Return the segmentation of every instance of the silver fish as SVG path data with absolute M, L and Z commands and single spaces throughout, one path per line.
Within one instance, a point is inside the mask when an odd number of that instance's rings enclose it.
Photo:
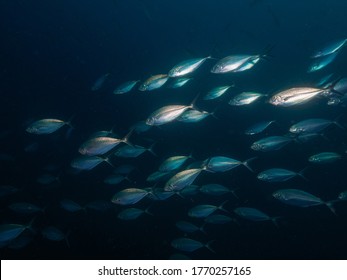
M 48 226 L 44 228 L 43 228 L 41 232 L 42 236 L 48 240 L 57 242 L 65 240 L 66 243 L 68 247 L 70 247 L 69 243 L 68 238 L 70 231 L 66 234 L 65 234 L 58 228 L 54 226 Z
M 303 171 L 299 172 L 294 172 L 286 169 L 278 168 L 273 168 L 260 172 L 256 177 L 260 180 L 268 182 L 283 182 L 288 180 L 294 177 L 299 176 L 307 180 L 303 175 Z
M 234 193 L 234 190 L 232 190 L 222 185 L 218 184 L 205 184 L 207 185 L 202 185 L 199 190 L 203 193 L 208 195 L 212 195 L 217 196 L 224 195 L 230 192 L 231 192 L 237 197 Z
M 101 89 L 108 78 L 111 74 L 109 73 L 107 73 L 101 76 L 96 80 L 91 88 L 91 91 L 97 91 Z
M 193 109 L 191 109 L 186 111 L 177 118 L 178 121 L 186 123 L 195 123 L 201 121 L 210 115 L 213 115 L 213 113 L 210 113 L 206 111 L 201 111 Z
M 259 93 L 253 92 L 242 92 L 234 97 L 229 101 L 229 105 L 236 106 L 248 105 L 254 102 L 260 98 L 265 96 L 267 95 Z
M 96 156 L 81 156 L 72 160 L 71 164 L 70 164 L 72 168 L 79 170 L 90 170 L 94 168 L 103 162 L 106 162 L 112 166 L 112 164 L 109 160 L 108 158 L 104 158 Z
M 169 171 L 170 172 L 165 172 L 157 171 L 152 173 L 147 177 L 146 181 L 149 182 L 155 182 L 165 180 L 171 176 L 173 174 Z
M 127 188 L 129 189 L 125 189 L 117 193 L 112 197 L 111 202 L 116 204 L 123 205 L 129 205 L 134 204 L 141 200 L 146 196 L 150 193 L 149 192 L 143 189 L 133 188 Z
M 113 94 L 122 94 L 130 92 L 139 81 L 140 80 L 135 80 L 137 81 L 128 81 L 118 86 L 113 92 Z
M 194 78 L 178 78 L 173 81 L 172 82 L 169 86 L 169 88 L 179 88 L 183 86 L 193 79 Z
M 338 53 L 339 52 L 334 52 L 334 53 L 324 56 L 317 58 L 313 61 L 309 67 L 307 72 L 310 73 L 317 71 L 324 68 L 325 67 L 334 61 Z
M 45 134 L 50 134 L 56 131 L 65 125 L 70 125 L 70 122 L 66 122 L 58 119 L 42 119 L 32 123 L 31 125 L 26 128 L 26 130 L 28 133 L 40 135 Z
M 151 215 L 150 211 L 149 213 L 147 208 L 146 210 L 145 210 L 137 208 L 129 208 L 122 210 L 118 215 L 117 217 L 122 220 L 134 220 L 141 216 L 142 214 L 146 213 Z
M 159 167 L 159 171 L 162 172 L 167 172 L 176 170 L 180 168 L 188 159 L 192 158 L 190 154 L 189 156 L 176 156 L 170 157 L 163 161 Z
M 135 158 L 147 151 L 156 156 L 155 152 L 154 152 L 153 148 L 156 143 L 154 143 L 148 148 L 147 148 L 137 145 L 132 145 L 124 146 L 115 151 L 114 155 L 118 157 L 127 158 Z
M 325 89 L 309 87 L 297 87 L 295 88 L 291 88 L 277 93 L 270 98 L 269 103 L 276 106 L 288 107 L 291 106 L 298 105 L 306 103 L 312 99 L 317 96 L 331 91 L 329 89 Z
M 217 206 L 213 205 L 206 205 L 208 204 L 199 205 L 192 207 L 188 212 L 188 216 L 195 218 L 204 218 L 208 216 L 218 210 L 220 210 L 224 211 L 228 213 L 228 211 L 222 207 L 229 201 L 224 201 L 221 205 Z
M 291 126 L 289 129 L 290 132 L 295 134 L 310 133 L 317 133 L 323 130 L 329 126 L 333 124 L 334 124 L 344 130 L 346 129 L 342 126 L 336 121 L 318 118 L 311 118 L 313 119 L 309 119 L 302 121 L 301 121 Z
M 319 50 L 312 55 L 312 58 L 317 58 L 338 52 L 347 42 L 347 39 L 343 39 L 341 40 L 335 41 L 329 44 L 323 48 Z
M 191 73 L 198 69 L 207 59 L 211 58 L 211 56 L 210 56 L 203 58 L 199 58 L 191 59 L 183 61 L 176 65 L 169 71 L 168 76 L 171 77 L 178 77 L 186 75 Z
M 245 132 L 246 135 L 253 135 L 258 134 L 262 132 L 267 128 L 273 123 L 276 121 L 272 120 L 270 121 L 263 121 L 255 124 L 246 129 Z
M 282 189 L 276 191 L 272 194 L 274 198 L 286 204 L 295 206 L 300 207 L 309 207 L 319 205 L 326 205 L 335 215 L 335 210 L 333 206 L 334 201 L 326 202 L 315 196 L 311 194 L 301 190 L 297 189 Z
M 229 85 L 231 86 L 221 86 L 214 88 L 207 93 L 203 98 L 203 100 L 212 100 L 217 98 L 223 95 L 229 88 L 233 86 L 234 85 Z
M 205 247 L 211 251 L 214 252 L 210 245 L 212 242 L 213 241 L 207 242 L 209 243 L 204 244 L 198 241 L 192 239 L 186 238 L 180 238 L 172 240 L 171 245 L 173 247 L 176 249 L 181 250 L 187 252 L 192 252 L 204 247 Z
M 168 181 L 165 185 L 164 190 L 167 191 L 178 191 L 193 183 L 194 181 L 197 177 L 204 169 L 198 168 L 200 169 L 190 169 L 179 172 L 170 179 Z
M 283 136 L 270 136 L 261 139 L 255 142 L 251 145 L 251 149 L 256 151 L 260 151 L 265 152 L 278 150 L 295 140 L 291 138 Z
M 114 148 L 121 143 L 125 143 L 128 144 L 128 140 L 132 132 L 131 130 L 124 138 L 120 139 L 121 138 L 116 138 L 104 136 L 97 137 L 89 139 L 80 146 L 79 151 L 82 155 L 95 156 L 102 155 L 108 152 Z
M 250 69 L 251 68 L 262 58 L 266 56 L 264 55 L 232 55 L 221 59 L 212 67 L 211 72 L 211 73 L 215 73 L 217 74 L 221 73 L 234 72 L 238 72 Z
M 342 158 L 343 157 L 339 154 L 334 152 L 323 152 L 321 153 L 320 153 L 310 156 L 308 160 L 312 163 L 323 164 L 332 163 Z
M 0 226 L 0 242 L 7 242 L 13 240 L 19 236 L 24 230 L 32 228 L 31 227 L 31 225 L 10 224 L 3 224 L 1 225 Z
M 247 160 L 242 162 L 243 161 L 236 160 L 228 157 L 220 156 L 214 156 L 216 157 L 211 157 L 208 161 L 206 165 L 206 169 L 209 171 L 216 172 L 223 172 L 228 171 L 241 165 L 245 166 L 248 170 L 249 169 L 252 173 L 253 171 L 249 165 L 249 161 L 250 162 L 256 158 L 251 158 Z
M 173 121 L 176 119 L 187 110 L 193 108 L 193 105 L 168 105 L 170 106 L 165 106 L 157 110 L 150 115 L 146 121 L 146 124 L 152 126 L 159 126 Z
M 60 201 L 60 207 L 69 212 L 73 213 L 78 212 L 85 209 L 81 206 L 81 205 L 71 200 L 67 199 L 64 199 Z
M 175 224 L 177 228 L 186 233 L 191 233 L 195 232 L 200 231 L 204 233 L 205 233 L 204 228 L 203 226 L 199 227 L 189 222 L 185 221 L 179 221 Z
M 233 210 L 238 215 L 248 220 L 255 221 L 265 221 L 272 220 L 272 218 L 263 212 L 257 209 L 248 207 L 239 207 Z
M 160 75 L 156 75 L 152 76 L 142 83 L 139 88 L 140 91 L 151 91 L 157 89 L 158 89 L 164 85 L 167 81 L 169 78 L 167 75 L 163 74 L 158 74 Z
M 43 212 L 44 210 L 44 209 L 35 205 L 31 203 L 21 202 L 16 202 L 18 203 L 13 203 L 9 205 L 9 208 L 13 211 L 20 214 L 30 215 L 31 214 L 35 214 L 39 212 Z

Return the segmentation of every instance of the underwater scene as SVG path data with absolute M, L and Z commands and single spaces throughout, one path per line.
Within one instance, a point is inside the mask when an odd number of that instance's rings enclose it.
M 0 4 L 2 39 L 0 54 L 1 127 L 0 134 L 0 259 L 75 259 L 158 260 L 177 259 L 260 259 L 347 259 L 347 2 L 340 0 L 291 1 L 285 0 L 68 0 L 1 0 Z

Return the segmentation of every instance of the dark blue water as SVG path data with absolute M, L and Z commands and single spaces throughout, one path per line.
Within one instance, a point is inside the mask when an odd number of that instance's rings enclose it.
M 166 259 L 179 251 L 171 247 L 171 240 L 185 236 L 174 225 L 179 220 L 188 220 L 200 226 L 204 221 L 188 218 L 187 213 L 192 206 L 205 203 L 217 205 L 228 199 L 225 207 L 234 218 L 233 209 L 242 206 L 258 208 L 273 217 L 282 217 L 279 227 L 270 222 L 253 222 L 237 217 L 238 223 L 206 226 L 207 235 L 196 233 L 186 236 L 204 243 L 213 240 L 215 254 L 204 248 L 185 254 L 193 259 L 346 259 L 347 206 L 343 201 L 336 204 L 337 217 L 324 205 L 304 209 L 282 204 L 270 196 L 276 189 L 295 188 L 304 190 L 328 201 L 336 199 L 339 193 L 347 189 L 346 164 L 346 132 L 332 125 L 325 132 L 326 138 L 305 144 L 292 143 L 277 152 L 257 153 L 249 148 L 253 142 L 267 135 L 285 135 L 291 124 L 306 118 L 318 117 L 337 120 L 346 127 L 345 106 L 327 106 L 324 97 L 298 107 L 280 108 L 261 102 L 242 107 L 232 107 L 227 104 L 232 94 L 244 91 L 258 91 L 271 95 L 280 90 L 295 86 L 311 86 L 326 74 L 334 73 L 335 77 L 346 77 L 347 50 L 343 48 L 332 64 L 310 75 L 306 71 L 313 51 L 332 41 L 346 38 L 347 23 L 345 14 L 347 3 L 341 0 L 321 1 L 228 0 L 204 1 L 115 0 L 25 1 L 0 1 L 2 35 L 0 48 L 1 136 L 0 153 L 11 157 L 0 161 L 0 185 L 11 185 L 20 189 L 17 193 L 1 198 L 1 224 L 28 224 L 32 217 L 14 213 L 7 207 L 14 202 L 30 202 L 46 209 L 33 221 L 33 232 L 24 232 L 32 241 L 21 249 L 12 249 L 7 243 L 0 250 L 2 259 Z M 176 195 L 165 201 L 152 201 L 146 198 L 133 206 L 143 209 L 151 205 L 152 216 L 144 215 L 133 221 L 120 221 L 117 214 L 126 207 L 115 205 L 104 211 L 89 210 L 70 214 L 59 207 L 61 199 L 70 199 L 83 205 L 96 200 L 109 201 L 116 192 L 129 187 L 143 188 L 153 186 L 145 180 L 167 157 L 192 153 L 196 160 L 221 155 L 243 160 L 258 156 L 252 163 L 254 174 L 242 166 L 224 173 L 202 173 L 193 184 L 218 183 L 237 188 L 238 200 L 229 194 L 217 198 L 201 194 L 184 199 Z M 117 186 L 107 186 L 102 181 L 114 169 L 104 163 L 91 171 L 76 173 L 71 171 L 70 161 L 78 155 L 78 147 L 95 131 L 113 129 L 123 137 L 133 124 L 146 118 L 159 107 L 175 104 L 189 104 L 198 93 L 206 93 L 211 87 L 233 83 L 237 86 L 229 95 L 212 102 L 196 101 L 199 109 L 216 112 L 217 119 L 210 117 L 199 123 L 187 124 L 174 122 L 131 137 L 131 143 L 148 146 L 155 140 L 157 157 L 147 153 L 136 159 L 111 159 L 114 165 L 128 163 L 138 167 L 130 176 L 133 183 L 124 182 Z M 268 59 L 241 73 L 216 75 L 209 72 L 216 60 L 208 60 L 192 75 L 194 80 L 177 90 L 164 88 L 151 92 L 134 91 L 124 95 L 112 95 L 113 88 L 128 80 L 145 80 L 151 75 L 167 73 L 175 64 L 186 59 L 209 56 L 220 58 L 233 54 L 258 54 L 272 46 Z M 298 177 L 283 183 L 272 184 L 259 181 L 255 174 L 268 168 L 279 167 L 299 171 L 308 166 L 305 175 L 308 181 Z M 35 120 L 47 118 L 71 119 L 74 129 L 66 127 L 50 135 L 31 135 L 24 130 Z M 307 161 L 308 156 L 323 151 L 334 151 L 342 155 L 342 160 L 330 165 L 314 166 Z M 277 123 L 261 136 L 245 136 L 243 130 L 259 120 L 275 119 Z M 54 226 L 68 234 L 69 246 L 64 241 L 56 242 L 44 238 L 40 232 L 47 226 Z M 45 172 L 59 177 L 59 181 L 48 185 L 37 184 L 37 178 Z M 111 74 L 99 91 L 91 91 L 94 82 L 105 73 Z

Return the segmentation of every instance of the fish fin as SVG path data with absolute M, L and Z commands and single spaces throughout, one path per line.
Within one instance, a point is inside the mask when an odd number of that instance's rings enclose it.
M 153 155 L 156 157 L 158 157 L 158 155 L 154 152 L 153 147 L 154 149 L 154 146 L 159 142 L 157 141 L 151 144 L 151 146 L 146 150 L 148 151 Z
M 225 210 L 224 205 L 228 202 L 230 201 L 228 200 L 225 201 L 218 206 L 218 210 L 219 208 L 222 212 L 223 211 L 227 213 L 231 213 L 226 209 Z
M 148 206 L 144 211 L 144 213 L 145 213 L 151 216 L 154 216 L 154 214 L 148 210 L 152 207 L 152 204 Z
M 311 167 L 308 166 L 306 167 L 296 174 L 299 176 L 304 179 L 304 180 L 308 182 L 309 181 L 304 175 L 304 173 Z
M 201 92 L 199 92 L 193 100 L 190 105 L 190 108 L 197 110 L 196 105 L 195 105 L 198 99 L 201 94 Z
M 76 114 L 74 114 L 64 123 L 73 129 L 76 128 L 71 124 L 72 120 L 76 117 Z
M 30 221 L 30 222 L 24 227 L 33 233 L 35 234 L 37 232 L 33 229 L 33 225 L 38 216 L 33 217 Z
M 211 244 L 215 242 L 215 240 L 210 240 L 212 241 L 207 242 L 204 246 L 213 253 L 217 253 L 215 251 L 211 246 Z
M 199 231 L 200 231 L 206 235 L 207 235 L 207 232 L 205 230 L 206 223 L 203 223 L 201 227 L 199 227 Z
M 128 145 L 133 146 L 128 140 L 133 133 L 134 131 L 134 129 L 131 129 L 124 137 L 123 139 L 122 137 L 122 142 L 128 144 Z
M 111 163 L 109 157 L 103 158 L 104 157 L 99 157 L 103 159 L 103 161 L 107 162 L 111 167 L 116 168 L 112 163 L 112 161 Z
M 337 201 L 335 200 L 332 201 L 324 202 L 325 204 L 334 215 L 337 216 L 336 209 L 335 210 L 334 203 Z
M 253 157 L 249 159 L 243 162 L 242 161 L 242 165 L 243 165 L 249 170 L 253 173 L 254 173 L 254 171 L 249 165 L 249 163 L 256 159 L 257 159 L 257 157 Z

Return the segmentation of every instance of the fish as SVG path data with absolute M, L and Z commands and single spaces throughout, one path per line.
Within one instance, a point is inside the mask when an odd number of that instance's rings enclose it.
M 69 240 L 68 242 L 68 237 L 70 233 L 70 231 L 67 232 L 67 234 L 65 234 L 58 228 L 54 226 L 46 226 L 48 227 L 43 228 L 41 232 L 42 236 L 46 239 L 48 240 L 57 242 L 65 240 L 66 243 L 68 247 L 70 247 Z
M 125 180 L 129 181 L 130 183 L 130 179 L 129 178 L 124 176 L 120 174 L 112 174 L 108 176 L 102 181 L 106 184 L 111 185 L 116 185 L 120 183 Z
M 317 133 L 323 130 L 329 126 L 333 124 L 344 130 L 346 129 L 336 121 L 328 120 L 329 119 L 314 118 L 310 118 L 312 119 L 307 119 L 299 122 L 291 126 L 289 129 L 290 132 L 295 134 L 310 133 Z
M 189 185 L 177 192 L 176 193 L 180 195 L 180 196 L 184 198 L 188 196 L 193 196 L 198 194 L 199 193 L 199 189 L 200 187 L 196 185 Z
M 202 168 L 198 168 L 196 169 L 189 169 L 179 172 L 169 179 L 165 185 L 164 190 L 167 191 L 178 191 L 193 183 L 194 181 L 198 176 L 204 169 Z
M 199 231 L 206 233 L 204 230 L 204 225 L 203 225 L 200 227 L 197 226 L 189 222 L 180 220 L 181 221 L 176 222 L 176 224 L 175 224 L 177 228 L 186 233 L 193 233 Z
M 278 168 L 273 168 L 260 172 L 256 177 L 260 180 L 268 182 L 283 182 L 288 180 L 294 177 L 299 176 L 306 180 L 308 180 L 304 177 L 303 173 L 305 169 L 299 172 L 294 172 L 286 169 Z
M 138 133 L 138 134 L 146 132 L 151 129 L 152 126 L 147 125 L 146 122 L 147 121 L 140 121 L 136 123 L 130 127 L 130 130 L 136 132 L 134 133 Z
M 0 225 L 0 242 L 8 242 L 15 239 L 16 238 L 26 229 L 28 228 L 28 226 L 17 224 L 4 224 Z
M 194 123 L 199 122 L 211 115 L 214 116 L 214 112 L 210 113 L 206 111 L 201 111 L 193 109 L 190 109 L 186 111 L 177 118 L 177 122 L 178 121 L 186 123 Z
M 57 119 L 42 119 L 34 122 L 29 125 L 26 129 L 27 132 L 32 134 L 41 135 L 46 134 L 50 134 L 58 130 L 62 127 L 66 125 L 67 125 L 71 126 L 70 121 L 65 122 L 65 121 Z
M 173 121 L 179 117 L 186 111 L 189 109 L 193 108 L 193 105 L 169 105 L 167 106 L 161 107 L 161 108 L 155 111 L 150 115 L 146 121 L 146 124 L 152 126 L 159 126 Z
M 311 63 L 307 71 L 309 73 L 311 73 L 320 70 L 324 68 L 328 65 L 333 62 L 338 54 L 338 52 L 334 52 L 334 53 L 324 56 L 317 58 Z
M 222 207 L 229 201 L 224 201 L 223 203 L 218 206 L 205 204 L 195 206 L 191 208 L 188 212 L 188 216 L 194 218 L 204 218 L 208 216 L 218 210 L 221 210 L 228 213 L 228 211 L 224 208 Z
M 229 105 L 236 106 L 248 105 L 254 102 L 260 98 L 266 96 L 268 96 L 267 95 L 255 92 L 242 92 L 234 97 L 229 101 Z
M 247 128 L 244 133 L 247 135 L 253 135 L 258 134 L 266 130 L 271 124 L 275 122 L 274 120 L 269 120 L 271 121 L 265 121 L 259 122 Z
M 282 148 L 288 144 L 294 141 L 294 140 L 295 139 L 284 136 L 270 136 L 261 139 L 252 143 L 251 148 L 252 150 L 264 152 L 274 151 L 278 150 Z
M 217 172 L 225 172 L 242 165 L 244 166 L 252 172 L 253 172 L 252 168 L 248 164 L 256 158 L 254 157 L 249 159 L 243 162 L 232 158 L 221 156 L 214 156 L 209 159 L 205 167 L 208 171 Z
M 123 138 L 116 138 L 103 136 L 92 138 L 84 142 L 79 148 L 79 153 L 83 155 L 90 156 L 97 156 L 102 155 L 108 152 L 117 146 L 121 143 L 124 143 L 129 144 L 128 140 L 130 136 L 133 132 L 131 131 Z
M 152 76 L 146 80 L 140 85 L 139 90 L 142 91 L 150 91 L 161 88 L 167 81 L 169 79 L 168 75 L 164 74 L 160 74 Z
M 203 100 L 211 100 L 216 99 L 220 97 L 225 93 L 227 92 L 229 88 L 233 87 L 235 85 L 232 85 L 228 86 L 219 86 L 214 88 L 207 93 L 203 98 Z
M 335 202 L 325 202 L 319 198 L 307 192 L 297 189 L 282 189 L 274 192 L 272 195 L 274 198 L 286 204 L 299 207 L 308 207 L 320 205 L 326 205 L 334 214 L 336 213 L 334 208 L 333 207 L 333 203 Z
M 136 203 L 141 200 L 146 196 L 150 193 L 149 192 L 145 190 L 137 188 L 128 188 L 118 192 L 112 197 L 111 202 L 120 205 L 131 205 Z
M 179 238 L 172 240 L 171 245 L 173 247 L 176 249 L 181 250 L 187 252 L 193 252 L 201 248 L 205 247 L 211 251 L 214 252 L 214 251 L 210 246 L 213 241 L 207 242 L 209 243 L 204 244 L 198 241 L 188 238 Z
M 209 57 L 199 58 L 197 58 L 185 60 L 181 62 L 176 65 L 169 71 L 168 76 L 171 78 L 176 77 L 180 77 L 191 73 L 198 69 L 206 60 L 211 58 L 211 56 L 207 56 Z
M 94 83 L 91 88 L 91 91 L 97 91 L 101 89 L 111 74 L 112 73 L 107 73 L 103 75 L 98 78 Z
M 153 200 L 157 200 L 162 201 L 167 199 L 171 197 L 176 194 L 176 192 L 170 191 L 166 191 L 162 188 L 154 188 L 151 193 L 150 193 L 148 197 Z
M 338 199 L 341 200 L 346 200 L 347 202 L 347 190 L 343 191 L 338 195 Z
M 312 58 L 318 58 L 332 54 L 337 52 L 347 43 L 347 39 L 343 39 L 335 41 L 332 42 L 321 49 L 320 49 L 314 53 L 311 57 Z
M 156 171 L 152 173 L 147 177 L 146 181 L 149 182 L 155 182 L 165 180 L 173 174 L 169 171 L 167 172 L 158 171 Z
M 60 201 L 60 207 L 65 210 L 72 213 L 78 212 L 85 209 L 79 204 L 71 200 L 67 199 L 64 199 Z
M 190 155 L 186 156 L 173 156 L 168 158 L 163 161 L 159 167 L 159 171 L 162 172 L 168 172 L 176 170 L 182 167 L 186 161 L 193 157 Z
M 0 198 L 1 198 L 15 194 L 20 190 L 16 187 L 9 185 L 1 185 L 0 188 Z
M 80 170 L 91 170 L 103 162 L 106 162 L 113 167 L 112 163 L 109 160 L 109 158 L 105 158 L 97 156 L 79 156 L 71 161 L 70 166 L 75 169 Z
M 136 167 L 132 165 L 128 164 L 123 164 L 118 166 L 114 169 L 113 173 L 114 172 L 116 174 L 128 175 L 129 174 L 136 169 Z
M 218 74 L 232 72 L 238 72 L 250 69 L 251 68 L 258 62 L 263 58 L 264 58 L 268 55 L 265 54 L 261 54 L 257 55 L 233 55 L 225 57 L 217 61 L 217 63 L 212 67 L 210 72 L 213 73 Z
M 60 182 L 60 180 L 59 176 L 54 175 L 46 173 L 39 175 L 36 181 L 40 184 L 45 185 L 53 184 L 55 182 Z
M 309 162 L 319 164 L 326 164 L 336 162 L 336 161 L 341 159 L 343 157 L 339 154 L 334 152 L 323 152 L 321 153 L 320 153 L 310 156 L 308 160 Z
M 239 207 L 234 209 L 234 213 L 243 218 L 252 221 L 267 221 L 272 220 L 272 218 L 263 212 L 255 208 L 245 207 Z
M 287 107 L 304 104 L 311 100 L 312 99 L 320 95 L 322 95 L 331 91 L 328 89 L 323 88 L 305 87 L 295 87 L 277 93 L 270 98 L 269 103 L 275 106 Z
M 156 156 L 155 152 L 154 152 L 153 148 L 156 143 L 155 141 L 149 148 L 147 148 L 137 145 L 132 145 L 124 146 L 116 150 L 114 153 L 115 156 L 125 158 L 135 158 L 141 155 L 145 152 L 147 151 L 151 153 L 152 155 Z
M 171 84 L 167 87 L 171 88 L 176 89 L 174 88 L 179 88 L 183 86 L 193 79 L 194 78 L 178 78 L 174 80 L 173 80 Z
M 44 209 L 35 205 L 31 203 L 23 202 L 15 202 L 17 203 L 13 203 L 8 206 L 12 211 L 21 214 L 28 215 L 35 214 L 39 212 L 44 212 Z
M 117 217 L 122 220 L 134 220 L 141 216 L 142 214 L 146 213 L 150 215 L 152 215 L 148 210 L 148 208 L 144 210 L 143 209 L 135 208 L 129 208 L 122 210 L 118 215 Z
M 113 92 L 113 94 L 117 94 L 115 95 L 127 93 L 131 91 L 140 80 L 131 80 L 133 81 L 128 81 L 118 86 Z
M 235 195 L 234 190 L 232 190 L 222 185 L 218 184 L 205 184 L 207 185 L 202 185 L 199 190 L 200 190 L 200 192 L 208 195 L 212 195 L 217 196 L 224 195 L 231 192 L 236 198 L 238 198 L 236 194 Z

